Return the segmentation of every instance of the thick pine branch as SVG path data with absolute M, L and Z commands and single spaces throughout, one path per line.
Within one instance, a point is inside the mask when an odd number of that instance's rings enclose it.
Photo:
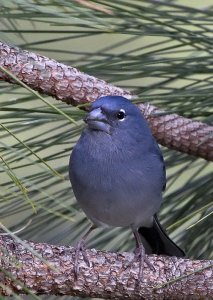
M 13 292 L 20 294 L 28 293 L 30 291 L 36 294 L 57 295 L 68 295 L 90 297 L 100 297 L 106 299 L 172 299 L 213 299 L 213 269 L 211 261 L 191 260 L 173 257 L 159 256 L 149 256 L 150 261 L 155 265 L 155 272 L 151 271 L 148 267 L 144 267 L 144 280 L 138 286 L 138 263 L 135 263 L 130 269 L 129 265 L 133 257 L 133 253 L 111 253 L 98 251 L 94 249 L 86 251 L 90 262 L 89 268 L 81 258 L 79 262 L 79 271 L 78 280 L 74 282 L 73 269 L 75 250 L 73 247 L 60 246 L 55 246 L 43 243 L 25 242 L 28 245 L 21 244 L 8 236 L 0 236 L 0 255 L 1 280 L 0 295 L 9 295 Z M 199 272 L 191 273 L 199 269 Z M 176 278 L 182 276 L 181 280 Z
M 68 104 L 77 105 L 93 101 L 99 97 L 105 95 L 121 95 L 130 99 L 133 98 L 130 92 L 109 84 L 104 81 L 81 72 L 75 68 L 67 66 L 56 61 L 40 55 L 8 45 L 0 41 L 0 66 L 4 67 L 13 74 L 20 80 L 29 86 L 33 89 L 45 94 L 50 95 Z M 147 103 L 139 105 L 152 130 L 155 137 L 159 143 L 169 148 L 173 149 L 212 161 L 213 159 L 213 127 L 201 122 L 191 120 L 180 116 L 176 114 L 167 114 L 161 110 L 159 115 L 159 110 L 154 106 Z M 0 72 L 0 80 L 14 82 L 7 74 Z

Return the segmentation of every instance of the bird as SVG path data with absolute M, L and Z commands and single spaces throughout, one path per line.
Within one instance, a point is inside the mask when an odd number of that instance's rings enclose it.
M 85 243 L 86 239 L 92 230 L 97 227 L 109 228 L 114 227 L 131 228 L 137 243 L 133 262 L 139 260 L 139 281 L 143 276 L 144 262 L 154 271 L 154 267 L 147 258 L 147 254 L 154 254 L 181 257 L 185 256 L 185 252 L 171 240 L 161 225 L 157 217 L 162 201 L 162 194 L 166 186 L 166 174 L 163 156 L 147 122 L 138 107 L 131 101 L 121 96 L 111 95 L 101 97 L 92 103 L 89 111 L 84 119 L 86 125 L 79 139 L 71 153 L 69 164 L 69 176 L 73 191 L 77 201 L 91 223 L 91 225 L 76 247 L 74 270 L 75 279 L 77 277 L 79 256 L 81 252 L 85 261 L 89 266 Z

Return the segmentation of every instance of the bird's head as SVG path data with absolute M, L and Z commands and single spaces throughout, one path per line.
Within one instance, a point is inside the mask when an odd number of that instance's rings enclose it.
M 116 128 L 120 130 L 126 130 L 130 128 L 132 130 L 136 129 L 140 129 L 143 127 L 147 128 L 146 122 L 137 106 L 127 99 L 121 96 L 106 96 L 100 98 L 94 102 L 91 106 L 90 112 L 86 116 L 84 120 L 87 124 L 89 129 L 95 131 L 101 131 L 111 135 Z

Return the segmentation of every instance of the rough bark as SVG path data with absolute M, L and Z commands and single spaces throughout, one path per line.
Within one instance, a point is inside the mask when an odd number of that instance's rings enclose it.
M 176 114 L 165 114 L 165 112 L 152 105 L 146 103 L 144 104 L 139 104 L 139 107 L 143 113 L 149 124 L 152 130 L 153 135 L 157 138 L 158 143 L 169 148 L 177 150 L 181 152 L 204 158 L 207 160 L 212 161 L 213 159 L 213 127 L 208 126 L 204 123 L 186 118 L 180 116 Z
M 14 240 L 8 236 L 0 236 L 0 268 L 4 270 L 0 273 L 1 281 L 0 294 L 8 296 L 12 291 L 19 294 L 26 294 L 28 289 L 37 294 L 71 295 L 75 296 L 94 297 L 100 297 L 106 299 L 177 299 L 213 299 L 213 262 L 205 260 L 198 260 L 194 261 L 186 259 L 177 259 L 176 257 L 156 256 L 149 256 L 150 261 L 155 265 L 155 273 L 145 266 L 144 273 L 144 280 L 138 285 L 138 263 L 134 263 L 132 267 L 128 267 L 133 257 L 133 253 L 116 253 L 102 252 L 94 249 L 86 251 L 90 262 L 89 268 L 80 257 L 78 281 L 74 281 L 73 270 L 75 251 L 74 247 L 59 246 L 55 246 L 43 243 L 26 242 L 28 247 Z M 30 251 L 29 247 L 35 252 L 41 257 L 38 257 Z M 193 271 L 204 268 L 204 270 L 191 274 Z M 173 279 L 182 276 L 182 279 L 176 280 Z
M 75 68 L 67 66 L 47 57 L 40 55 L 8 45 L 4 42 L 0 42 L 0 66 L 4 67 L 13 74 L 20 80 L 32 88 L 44 94 L 50 95 L 68 104 L 77 105 L 91 102 L 103 95 L 122 95 L 132 100 L 133 96 L 130 92 L 109 84 L 104 81 L 81 72 Z M 213 159 L 213 127 L 201 122 L 191 120 L 180 116 L 176 114 L 167 114 L 161 111 L 160 117 L 158 113 L 160 111 L 154 106 L 146 103 L 139 105 L 153 132 L 153 134 L 159 143 L 169 148 L 173 149 L 212 161 Z M 6 74 L 0 71 L 0 80 L 15 82 Z

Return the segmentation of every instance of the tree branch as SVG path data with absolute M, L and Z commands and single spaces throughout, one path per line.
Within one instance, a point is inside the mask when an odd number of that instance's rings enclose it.
M 28 293 L 30 289 L 34 294 L 43 294 L 66 295 L 90 297 L 100 297 L 106 299 L 170 299 L 213 299 L 213 293 L 212 285 L 213 279 L 213 265 L 211 261 L 202 260 L 191 261 L 191 260 L 173 257 L 159 256 L 148 256 L 155 267 L 155 273 L 145 266 L 144 273 L 144 280 L 138 286 L 138 270 L 139 264 L 135 262 L 133 267 L 128 267 L 133 257 L 133 253 L 115 253 L 103 252 L 93 249 L 87 251 L 91 267 L 88 267 L 81 257 L 79 263 L 79 276 L 77 282 L 74 281 L 73 270 L 75 251 L 74 247 L 56 246 L 43 243 L 25 242 L 20 243 L 8 236 L 0 236 L 0 253 L 1 283 L 0 294 L 7 296 L 14 292 L 19 294 Z M 194 274 L 190 274 L 199 269 L 204 269 Z M 182 276 L 178 281 L 174 278 Z
M 99 97 L 105 95 L 122 95 L 132 100 L 133 96 L 130 92 L 109 84 L 104 81 L 81 72 L 75 68 L 67 66 L 47 57 L 14 47 L 0 41 L 0 65 L 8 70 L 20 80 L 29 86 L 33 89 L 45 94 L 52 96 L 59 100 L 75 106 L 81 104 L 87 103 L 95 100 Z M 147 103 L 139 105 L 153 132 L 153 134 L 159 143 L 169 148 L 203 158 L 213 162 L 213 127 L 201 122 L 188 119 L 175 114 L 168 114 L 152 105 Z M 0 72 L 0 80 L 2 80 L 15 83 L 5 72 Z

